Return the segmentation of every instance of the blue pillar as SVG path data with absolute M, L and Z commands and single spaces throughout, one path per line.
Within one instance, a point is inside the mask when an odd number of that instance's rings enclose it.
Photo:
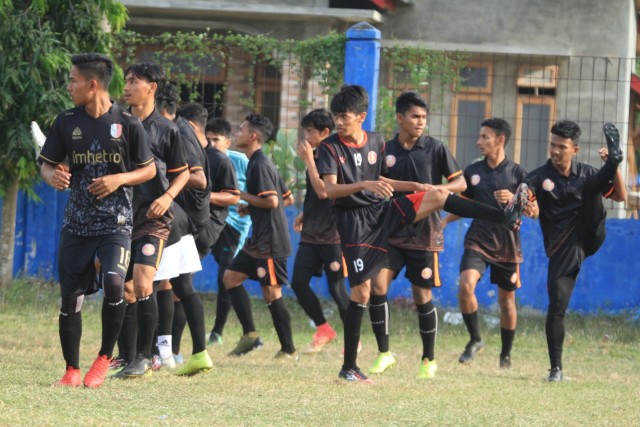
M 380 44 L 381 32 L 370 24 L 365 22 L 361 22 L 353 26 L 346 32 L 347 40 L 346 44 L 345 71 L 345 84 L 357 84 L 363 86 L 367 91 L 369 95 L 369 107 L 367 113 L 367 117 L 363 125 L 364 129 L 370 131 L 375 130 L 377 104 L 380 57 Z

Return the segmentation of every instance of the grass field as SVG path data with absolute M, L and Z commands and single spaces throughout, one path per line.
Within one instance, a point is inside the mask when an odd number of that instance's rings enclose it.
M 640 382 L 639 327 L 624 317 L 599 317 L 568 316 L 567 329 L 570 336 L 565 346 L 565 373 L 571 380 L 549 385 L 544 380 L 548 367 L 543 317 L 539 314 L 521 315 L 512 355 L 513 369 L 504 371 L 498 368 L 500 340 L 499 328 L 482 330 L 487 347 L 471 365 L 461 365 L 456 361 L 468 338 L 463 325 L 453 326 L 440 321 L 436 353 L 439 368 L 435 380 L 417 381 L 416 376 L 421 350 L 415 313 L 399 304 L 392 306 L 391 345 L 399 364 L 381 376 L 374 377 L 374 385 L 347 384 L 336 379 L 341 363 L 341 343 L 332 344 L 315 356 L 302 355 L 298 363 L 276 362 L 273 357 L 279 348 L 268 310 L 260 301 L 254 300 L 256 322 L 265 341 L 264 347 L 241 358 L 225 357 L 241 334 L 235 317 L 226 328 L 223 346 L 209 348 L 215 368 L 208 373 L 189 378 L 176 377 L 164 369 L 143 380 L 109 380 L 98 390 L 55 388 L 51 386 L 63 374 L 64 366 L 58 339 L 58 291 L 56 285 L 21 281 L 0 291 L 0 425 L 70 425 L 146 426 L 317 425 L 467 425 L 474 426 L 497 425 L 627 426 L 640 425 Z M 92 296 L 85 304 L 83 311 L 84 332 L 81 351 L 81 367 L 84 374 L 98 351 L 100 299 Z M 301 349 L 305 347 L 314 331 L 297 304 L 289 299 L 286 304 L 292 313 L 295 343 Z M 366 314 L 363 326 L 363 350 L 359 357 L 360 366 L 367 370 L 376 355 L 375 342 Z M 212 325 L 214 295 L 203 295 L 209 329 Z M 190 354 L 190 338 L 187 331 L 183 340 L 183 352 Z M 336 313 L 329 321 L 339 326 L 339 319 Z

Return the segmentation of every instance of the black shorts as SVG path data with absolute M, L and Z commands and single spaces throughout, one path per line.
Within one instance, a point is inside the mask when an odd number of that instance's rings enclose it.
M 59 248 L 58 266 L 61 289 L 61 297 L 66 298 L 91 294 L 97 292 L 99 288 L 99 283 L 96 279 L 96 258 L 100 264 L 100 271 L 104 273 L 116 273 L 124 279 L 128 269 L 130 258 L 130 247 L 131 243 L 129 235 L 122 233 L 117 233 L 101 236 L 90 237 L 78 236 L 68 232 L 63 228 L 60 239 Z
M 396 271 L 393 278 L 396 279 L 402 268 L 406 267 L 405 276 L 413 285 L 423 288 L 427 288 L 440 287 L 441 285 L 438 262 L 438 252 L 434 252 L 425 250 L 417 250 L 403 249 L 390 245 L 384 267 Z
M 252 257 L 242 249 L 233 260 L 228 270 L 239 272 L 247 275 L 250 279 L 258 281 L 261 286 L 265 286 L 284 285 L 288 284 L 287 261 L 287 257 L 272 259 L 274 258 L 262 259 Z
M 476 251 L 465 249 L 460 266 L 460 272 L 470 269 L 477 270 L 482 276 L 486 270 L 487 266 L 491 266 L 490 281 L 505 291 L 514 291 L 521 287 L 519 263 L 501 263 L 488 260 L 483 255 Z
M 583 245 L 582 246 L 580 237 L 577 233 L 573 233 L 549 258 L 547 282 L 551 283 L 562 277 L 569 277 L 575 280 L 587 255 Z
M 189 232 L 189 222 L 188 217 L 186 213 L 177 203 L 173 202 L 172 206 L 174 210 L 174 216 L 171 224 L 171 228 L 168 240 L 165 246 L 170 246 L 180 241 L 182 237 L 186 236 Z
M 321 277 L 323 269 L 328 280 L 333 281 L 346 277 L 345 261 L 342 254 L 342 250 L 340 244 L 315 244 L 300 242 L 294 263 L 294 272 L 299 269 L 308 271 L 312 276 Z
M 335 209 L 337 226 L 340 237 L 344 257 L 346 261 L 350 286 L 356 286 L 370 279 L 377 274 L 382 267 L 389 248 L 388 238 L 399 226 L 413 223 L 419 206 L 425 193 L 416 193 L 369 206 L 348 209 L 340 208 Z
M 230 225 L 226 224 L 212 248 L 212 254 L 219 266 L 226 266 L 230 265 L 234 257 L 240 242 L 240 233 Z
M 165 245 L 166 241 L 154 236 L 144 236 L 132 242 L 131 247 L 131 261 L 127 272 L 126 281 L 132 280 L 133 276 L 133 269 L 135 264 L 139 264 L 158 268 Z

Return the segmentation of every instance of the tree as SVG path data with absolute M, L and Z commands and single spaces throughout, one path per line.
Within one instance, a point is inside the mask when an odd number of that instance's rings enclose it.
M 59 112 L 72 106 L 66 89 L 70 67 L 70 54 L 82 52 L 99 52 L 108 54 L 113 32 L 120 32 L 128 18 L 126 8 L 116 0 L 0 0 L 0 196 L 4 196 L 0 243 L 0 288 L 12 282 L 17 196 L 19 188 L 26 191 L 32 196 L 36 196 L 31 187 L 40 178 L 34 156 L 34 146 L 29 130 L 30 121 L 34 120 L 48 129 Z M 119 93 L 123 86 L 122 70 L 118 69 L 111 87 L 112 92 Z

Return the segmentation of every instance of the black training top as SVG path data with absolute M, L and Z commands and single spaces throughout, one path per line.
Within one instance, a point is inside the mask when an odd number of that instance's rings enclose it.
M 388 177 L 395 180 L 408 181 L 438 185 L 442 183 L 444 177 L 449 181 L 462 177 L 462 172 L 450 151 L 440 140 L 424 135 L 419 138 L 410 150 L 403 148 L 396 135 L 392 140 L 388 141 L 385 148 L 386 154 L 385 161 L 388 172 Z M 400 227 L 389 239 L 390 244 L 403 249 L 439 251 L 444 250 L 444 244 L 440 212 L 438 209 L 419 222 L 409 225 Z M 410 192 L 394 192 L 394 198 L 404 196 Z
M 340 138 L 338 134 L 334 134 L 325 139 L 320 145 L 317 164 L 319 175 L 337 175 L 337 184 L 349 184 L 358 182 L 379 180 L 380 176 L 386 176 L 387 171 L 386 164 L 382 160 L 385 154 L 385 143 L 383 138 L 379 133 L 365 132 L 365 137 L 362 143 L 358 145 L 344 141 Z M 333 205 L 344 208 L 352 208 L 369 206 L 380 202 L 384 199 L 373 193 L 365 191 L 361 191 L 351 195 L 334 200 Z
M 168 239 L 168 227 L 173 216 L 171 207 L 162 217 L 151 221 L 146 214 L 152 202 L 164 194 L 175 174 L 185 171 L 188 167 L 185 157 L 183 146 L 178 127 L 171 121 L 167 119 L 154 109 L 154 110 L 142 123 L 149 138 L 150 147 L 155 159 L 157 170 L 156 176 L 151 180 L 134 187 L 134 197 L 133 201 L 134 211 L 134 225 L 133 240 L 146 235 L 151 235 L 165 240 Z M 167 227 L 155 227 L 155 220 L 167 225 Z
M 307 170 L 306 175 L 306 192 L 303 207 L 303 227 L 301 233 L 301 242 L 316 244 L 339 244 L 340 240 L 337 229 L 331 199 L 319 199 L 310 180 L 309 175 Z M 314 157 L 317 167 L 318 159 L 318 150 L 314 150 Z
M 209 143 L 205 149 L 208 161 L 208 176 L 212 186 L 211 191 L 216 193 L 225 192 L 236 195 L 240 194 L 238 186 L 234 167 L 229 157 L 224 153 Z M 209 203 L 210 218 L 216 228 L 222 229 L 226 223 L 225 220 L 228 215 L 228 207 L 217 206 Z
M 597 173 L 597 169 L 590 165 L 578 162 L 572 162 L 569 176 L 565 178 L 553 165 L 549 159 L 546 164 L 531 172 L 526 178 L 530 190 L 533 194 L 533 199 L 537 200 L 540 212 L 539 217 L 546 252 L 549 257 L 562 245 L 575 230 L 583 203 L 582 198 L 582 192 L 584 184 L 587 178 Z M 603 195 L 608 198 L 613 192 L 613 185 L 608 192 Z
M 495 198 L 494 191 L 505 189 L 514 194 L 520 183 L 524 182 L 526 175 L 525 168 L 506 158 L 494 169 L 490 167 L 486 159 L 473 163 L 465 169 L 464 176 L 467 182 L 467 189 L 461 194 L 463 196 L 488 205 L 503 208 L 507 205 L 499 203 Z M 491 262 L 519 263 L 523 262 L 519 233 L 507 229 L 501 224 L 483 220 L 474 219 L 466 235 L 464 243 L 464 248 L 479 252 Z
M 206 225 L 210 217 L 209 209 L 212 184 L 207 172 L 209 169 L 207 156 L 190 124 L 183 117 L 177 117 L 175 122 L 179 129 L 185 152 L 187 162 L 191 173 L 199 170 L 203 170 L 207 183 L 205 189 L 184 188 L 174 200 L 183 208 L 189 219 L 190 224 L 192 227 L 191 232 L 196 232 Z
M 271 258 L 281 258 L 291 255 L 291 246 L 283 199 L 290 195 L 290 191 L 285 187 L 272 160 L 261 150 L 257 150 L 249 160 L 246 174 L 247 178 L 247 193 L 260 197 L 278 197 L 278 206 L 274 209 L 259 208 L 249 204 L 249 210 L 252 222 L 252 230 L 251 235 L 246 241 L 243 250 L 253 257 L 262 259 Z
M 140 120 L 114 103 L 106 113 L 96 119 L 86 113 L 84 106 L 79 106 L 61 113 L 50 131 L 38 160 L 56 166 L 68 158 L 71 176 L 71 193 L 65 212 L 63 225 L 70 233 L 81 236 L 98 236 L 110 234 L 118 231 L 130 234 L 133 226 L 132 203 L 132 191 L 130 187 L 121 187 L 102 200 L 98 200 L 87 190 L 93 180 L 102 176 L 128 172 L 132 170 L 132 165 L 144 166 L 150 164 L 153 160 L 146 134 Z

